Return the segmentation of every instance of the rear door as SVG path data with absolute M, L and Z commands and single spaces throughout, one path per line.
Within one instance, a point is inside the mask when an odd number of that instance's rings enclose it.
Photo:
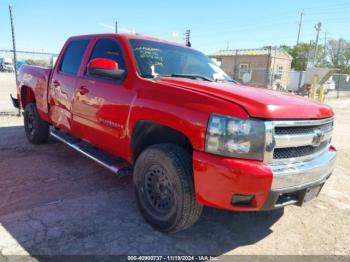
M 88 45 L 89 41 L 88 39 L 74 39 L 65 45 L 65 47 L 60 62 L 55 68 L 50 82 L 48 98 L 50 110 L 50 117 L 54 125 L 66 131 L 70 132 L 72 128 L 72 103 L 74 96 L 78 71 Z
M 78 78 L 76 94 L 73 111 L 74 113 L 74 122 L 82 134 L 80 135 L 91 143 L 107 151 L 123 157 L 128 147 L 127 140 L 125 139 L 126 133 L 126 125 L 130 105 L 134 94 L 132 89 L 128 88 L 124 85 L 124 80 L 116 80 L 88 75 L 86 69 L 87 65 L 92 59 L 99 58 L 105 58 L 113 60 L 118 63 L 119 69 L 123 69 L 127 71 L 126 65 L 122 50 L 117 40 L 113 37 L 97 38 L 93 44 L 92 42 L 93 47 L 89 56 L 84 65 L 85 69 L 81 76 Z

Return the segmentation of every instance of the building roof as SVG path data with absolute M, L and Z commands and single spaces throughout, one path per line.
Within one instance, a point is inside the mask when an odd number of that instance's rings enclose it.
M 273 57 L 274 56 L 276 50 L 276 56 L 284 55 L 288 57 L 292 60 L 292 57 L 285 50 L 278 48 L 272 48 L 271 51 L 267 48 L 262 48 L 258 49 L 239 49 L 221 50 L 212 54 L 208 55 L 213 58 L 218 58 L 226 56 L 237 56 L 235 55 L 244 56 L 249 56 L 264 55 L 268 55 L 270 51 Z

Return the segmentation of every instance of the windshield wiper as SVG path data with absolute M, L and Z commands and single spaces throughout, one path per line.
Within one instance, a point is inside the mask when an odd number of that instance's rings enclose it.
M 142 75 L 141 76 L 141 77 L 146 78 L 151 78 L 149 79 L 155 78 L 155 75 L 149 74 L 144 74 Z
M 216 79 L 213 81 L 218 82 L 228 82 L 237 84 L 239 83 L 235 80 L 229 79 Z
M 157 77 L 158 79 L 162 77 L 180 77 L 194 79 L 201 79 L 205 81 L 213 82 L 213 80 L 205 76 L 198 74 L 181 74 L 173 73 L 175 74 L 162 75 L 158 75 Z

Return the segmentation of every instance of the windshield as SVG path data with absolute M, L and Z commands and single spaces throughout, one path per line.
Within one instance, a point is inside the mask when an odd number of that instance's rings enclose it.
M 196 79 L 214 81 L 231 81 L 230 77 L 213 61 L 205 55 L 203 53 L 187 48 L 170 44 L 146 40 L 132 39 L 130 42 L 138 68 L 139 74 L 143 77 L 152 78 L 164 76 L 175 77 L 189 77 Z

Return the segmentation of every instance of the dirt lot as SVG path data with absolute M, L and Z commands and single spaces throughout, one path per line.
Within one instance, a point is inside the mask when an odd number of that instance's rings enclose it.
M 334 108 L 337 116 L 335 130 L 334 143 L 338 149 L 338 157 L 337 166 L 333 175 L 326 184 L 318 199 L 303 207 L 290 206 L 278 211 L 255 213 L 236 213 L 206 208 L 200 221 L 189 230 L 175 234 L 167 235 L 156 232 L 144 222 L 138 211 L 131 185 L 131 177 L 118 179 L 109 172 L 60 143 L 53 140 L 48 145 L 36 146 L 30 145 L 25 138 L 21 119 L 5 116 L 0 117 L 0 257 L 16 254 L 184 254 L 209 254 L 217 256 L 227 254 L 350 254 L 350 98 L 330 102 Z

